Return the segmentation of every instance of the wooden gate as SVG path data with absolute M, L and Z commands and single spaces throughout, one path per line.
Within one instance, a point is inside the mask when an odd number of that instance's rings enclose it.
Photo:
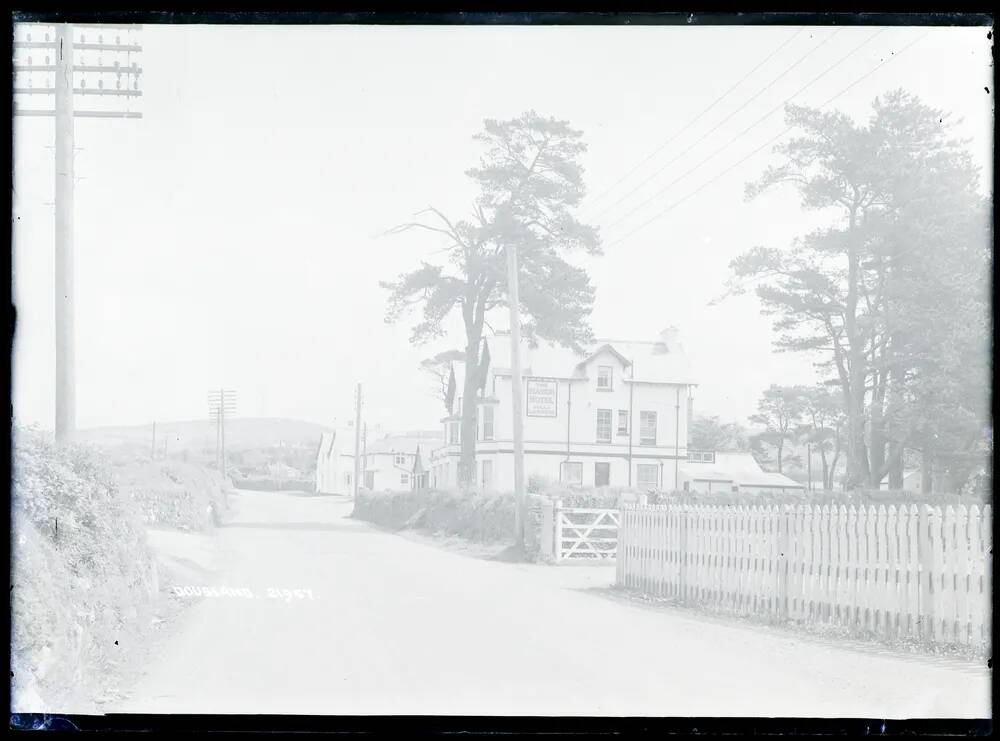
M 564 508 L 559 501 L 543 506 L 543 548 L 555 562 L 591 560 L 610 560 L 616 558 L 617 552 L 620 511 L 616 509 L 582 508 Z

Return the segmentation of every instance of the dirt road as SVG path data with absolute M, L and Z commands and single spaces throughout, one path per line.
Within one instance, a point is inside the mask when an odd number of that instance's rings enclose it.
M 991 713 L 988 669 L 969 664 L 856 649 L 787 632 L 699 618 L 695 612 L 650 609 L 608 598 L 599 588 L 613 583 L 613 567 L 552 567 L 504 563 L 463 555 L 388 533 L 347 518 L 351 505 L 341 500 L 273 493 L 241 492 L 238 519 L 219 532 L 219 559 L 213 571 L 217 597 L 201 597 L 126 699 L 105 707 L 106 712 L 219 713 L 729 716 L 872 717 L 988 717 Z M 253 597 L 228 595 L 223 588 L 251 590 Z

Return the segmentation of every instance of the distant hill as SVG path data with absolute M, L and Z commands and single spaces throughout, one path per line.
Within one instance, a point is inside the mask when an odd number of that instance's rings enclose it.
M 255 449 L 279 445 L 318 445 L 322 433 L 333 428 L 305 421 L 283 418 L 243 418 L 238 417 L 226 421 L 226 450 Z M 170 454 L 186 450 L 198 452 L 216 445 L 216 425 L 208 420 L 186 421 L 156 423 L 156 442 L 158 450 L 162 450 L 165 441 Z M 120 448 L 133 448 L 149 451 L 152 441 L 152 425 L 104 427 L 79 430 L 77 436 L 79 440 L 103 447 Z

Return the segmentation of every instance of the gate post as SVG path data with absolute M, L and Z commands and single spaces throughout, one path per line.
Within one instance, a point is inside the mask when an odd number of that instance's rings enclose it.
M 561 499 L 556 499 L 554 503 L 554 510 L 553 514 L 554 524 L 554 546 L 553 550 L 554 560 L 557 564 L 561 562 L 562 546 L 562 524 L 561 519 L 562 503 Z
M 554 532 L 555 524 L 553 516 L 553 510 L 554 506 L 551 499 L 546 499 L 542 505 L 541 544 L 540 544 L 543 557 L 555 559 L 554 538 Z

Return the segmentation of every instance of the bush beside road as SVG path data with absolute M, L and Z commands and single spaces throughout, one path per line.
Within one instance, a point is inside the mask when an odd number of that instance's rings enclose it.
M 108 689 L 116 673 L 135 658 L 141 645 L 149 642 L 157 616 L 174 611 L 160 588 L 175 566 L 152 536 L 164 534 L 146 530 L 148 526 L 209 531 L 227 515 L 227 495 L 220 475 L 190 465 L 172 462 L 116 465 L 93 446 L 84 444 L 56 445 L 49 436 L 32 429 L 15 429 L 12 484 L 11 696 L 13 709 L 30 712 L 66 712 L 68 708 L 91 712 L 100 692 L 84 695 L 84 690 Z M 199 536 L 177 532 L 174 540 Z
M 58 710 L 75 701 L 76 687 L 96 686 L 97 679 L 119 660 L 123 645 L 129 645 L 149 627 L 157 592 L 153 555 L 149 547 L 138 506 L 120 488 L 108 463 L 85 445 L 58 446 L 39 432 L 20 430 L 15 433 L 12 522 L 13 550 L 11 606 L 12 614 L 12 699 L 48 710 Z

